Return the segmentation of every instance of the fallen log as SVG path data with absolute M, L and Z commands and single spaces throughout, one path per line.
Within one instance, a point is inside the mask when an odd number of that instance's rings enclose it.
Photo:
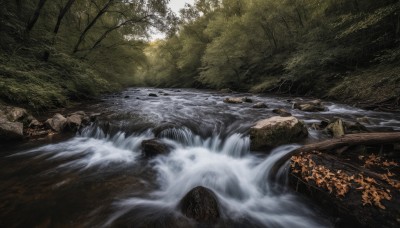
M 357 145 L 374 145 L 396 143 L 400 143 L 400 132 L 384 132 L 382 133 L 366 133 L 352 134 L 344 135 L 343 137 L 339 138 L 332 139 L 320 142 L 306 145 L 295 151 L 297 152 L 308 152 L 316 150 L 321 152 L 330 151 L 337 149 Z
M 388 179 L 390 174 L 395 177 L 399 176 L 398 163 L 394 166 L 390 168 L 381 167 L 372 169 L 361 164 L 357 164 L 359 153 L 355 150 L 359 146 L 376 146 L 396 144 L 400 142 L 400 132 L 383 133 L 369 133 L 351 134 L 338 138 L 331 139 L 320 142 L 305 145 L 291 152 L 280 159 L 274 166 L 278 169 L 291 159 L 289 175 L 290 185 L 297 191 L 308 196 L 317 202 L 333 216 L 341 218 L 337 226 L 346 226 L 351 225 L 363 227 L 395 227 L 400 226 L 400 209 L 398 206 L 400 203 L 400 192 L 398 184 L 399 179 Z M 379 199 L 377 202 L 371 199 Z
M 317 151 L 322 152 L 335 152 L 338 148 L 339 152 L 345 149 L 351 146 L 362 145 L 371 145 L 392 144 L 400 142 L 400 132 L 384 132 L 380 133 L 367 133 L 351 134 L 345 135 L 340 138 L 335 138 L 311 144 L 305 145 L 289 153 L 284 156 L 275 164 L 277 167 L 281 167 L 283 165 L 293 156 L 298 154 L 302 152 L 306 153 L 307 152 Z
M 342 159 L 326 153 L 309 153 L 300 155 L 301 160 L 296 160 L 297 156 L 292 159 L 291 169 L 289 173 L 289 182 L 292 188 L 298 192 L 306 195 L 319 204 L 326 211 L 332 216 L 339 218 L 334 226 L 373 227 L 396 227 L 400 226 L 400 222 L 399 218 L 400 212 L 400 192 L 398 188 L 392 185 L 380 174 L 360 166 L 354 165 L 352 160 Z

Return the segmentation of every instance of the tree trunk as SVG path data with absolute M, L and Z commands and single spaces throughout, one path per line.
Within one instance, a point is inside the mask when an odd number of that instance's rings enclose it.
M 40 15 L 40 13 L 43 7 L 46 2 L 46 0 L 40 0 L 37 5 L 36 9 L 33 15 L 29 21 L 26 28 L 26 33 L 29 34 L 31 30 L 32 30 L 38 19 Z
M 104 39 L 112 32 L 116 30 L 129 24 L 130 25 L 143 22 L 148 18 L 154 15 L 147 15 L 137 19 L 133 19 L 127 20 L 112 27 L 105 31 L 96 41 L 93 45 L 88 51 L 89 53 L 86 54 L 84 58 L 93 50 L 97 48 Z
M 16 12 L 18 17 L 20 18 L 21 17 L 22 9 L 22 4 L 21 0 L 16 0 Z
M 58 33 L 62 20 L 67 12 L 68 12 L 71 7 L 76 0 L 68 0 L 68 1 L 65 6 L 61 9 L 57 19 L 57 21 L 53 31 L 53 36 L 51 45 L 54 45 L 55 43 L 55 39 Z M 50 56 L 50 52 L 47 50 L 46 50 L 43 57 L 45 61 L 49 61 L 48 60 Z
M 75 46 L 74 45 L 73 53 L 74 53 L 78 52 L 79 48 L 79 47 L 84 40 L 86 36 L 89 31 L 96 23 L 99 18 L 101 18 L 104 13 L 106 13 L 108 8 L 110 7 L 114 0 L 108 0 L 108 1 L 98 13 L 90 23 L 89 23 L 81 34 Z
M 400 143 L 400 132 L 392 132 L 388 133 L 384 132 L 385 133 L 367 133 L 351 134 L 345 135 L 340 138 L 331 139 L 316 143 L 306 145 L 295 150 L 287 154 L 277 161 L 274 166 L 278 169 L 283 165 L 293 156 L 303 152 L 305 153 L 314 151 L 323 152 L 341 152 L 345 149 L 351 146 L 362 145 L 372 145 L 391 144 Z
M 316 150 L 322 152 L 330 151 L 348 146 L 361 145 L 375 145 L 392 143 L 396 143 L 400 142 L 400 132 L 392 132 L 388 133 L 368 133 L 352 134 L 346 135 L 340 138 L 332 139 L 317 143 L 306 145 L 295 151 L 298 152 L 308 152 Z
M 304 24 L 301 16 L 300 10 L 297 8 L 296 7 L 296 12 L 299 20 L 299 24 L 300 24 L 302 28 L 304 28 Z

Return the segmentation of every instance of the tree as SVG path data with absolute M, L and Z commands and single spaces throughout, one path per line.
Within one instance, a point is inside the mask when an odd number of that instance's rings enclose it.
M 47 0 L 39 0 L 39 1 L 35 10 L 26 27 L 26 33 L 29 34 L 31 30 L 32 30 L 38 19 L 40 15 L 40 13 Z M 19 4 L 20 4 L 20 2 L 16 2 Z

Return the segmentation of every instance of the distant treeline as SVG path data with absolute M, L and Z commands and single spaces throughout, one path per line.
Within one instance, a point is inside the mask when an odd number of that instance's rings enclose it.
M 147 68 L 143 68 L 137 80 L 144 85 L 175 87 L 226 88 L 237 90 L 249 90 L 257 92 L 274 92 L 319 95 L 339 94 L 343 96 L 353 97 L 359 88 L 347 92 L 343 85 L 344 81 L 357 78 L 356 74 L 360 75 L 367 74 L 366 78 L 374 74 L 378 81 L 386 80 L 385 85 L 389 85 L 388 92 L 393 91 L 392 84 L 400 85 L 399 68 L 392 72 L 400 59 L 400 4 L 398 0 L 233 0 L 196 0 L 193 5 L 188 5 L 180 12 L 181 19 L 178 24 L 177 31 L 164 40 L 159 40 L 149 44 L 145 51 L 149 61 Z M 364 69 L 377 69 L 384 68 L 388 71 L 388 81 L 374 72 L 365 72 Z

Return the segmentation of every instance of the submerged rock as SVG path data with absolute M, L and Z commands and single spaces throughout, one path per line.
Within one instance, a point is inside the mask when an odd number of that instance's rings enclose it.
M 258 150 L 269 149 L 281 145 L 295 142 L 306 137 L 307 137 L 308 133 L 307 129 L 303 123 L 294 117 L 282 117 L 276 116 L 271 118 L 262 120 L 257 122 L 255 126 L 250 129 L 250 133 L 251 145 L 250 143 L 251 150 Z
M 147 158 L 152 157 L 159 155 L 163 155 L 167 154 L 171 151 L 171 147 L 168 145 L 157 139 L 153 139 L 149 140 L 145 140 L 141 143 L 142 149 L 142 155 Z
M 217 197 L 213 191 L 207 188 L 200 186 L 194 188 L 185 195 L 181 200 L 178 207 L 185 216 L 194 220 L 200 223 L 211 224 L 215 224 L 220 217 L 219 205 Z
M 284 117 L 288 117 L 293 115 L 288 111 L 285 109 L 274 109 L 272 112 L 279 115 L 279 116 Z
M 362 117 L 356 118 L 357 122 L 361 123 L 370 124 L 371 124 L 370 118 L 369 118 L 365 116 L 366 117 Z
M 223 88 L 225 89 L 221 89 L 220 92 L 223 93 L 232 93 L 233 91 L 232 90 L 228 88 Z
M 47 126 L 53 130 L 57 132 L 62 132 L 64 129 L 67 123 L 67 118 L 66 118 L 62 115 L 58 113 L 53 116 L 53 117 L 49 119 L 45 122 L 46 126 Z
M 268 108 L 268 107 L 265 103 L 261 102 L 259 102 L 257 103 L 251 107 L 254 108 L 260 108 L 258 109 L 264 108 Z
M 154 97 L 158 97 L 158 95 L 154 93 L 151 93 L 147 96 Z
M 302 111 L 309 112 L 314 112 L 325 111 L 326 109 L 322 104 L 321 100 L 312 100 L 314 101 L 304 102 L 296 102 L 293 104 L 293 108 L 298 109 Z
M 226 103 L 237 104 L 246 102 L 250 103 L 254 102 L 252 100 L 246 97 L 228 97 L 230 98 L 225 98 L 224 101 Z
M 365 126 L 358 122 L 357 122 L 353 124 L 347 123 L 346 124 L 346 129 L 345 129 L 347 134 L 361 133 L 365 132 L 369 132 L 369 131 Z

